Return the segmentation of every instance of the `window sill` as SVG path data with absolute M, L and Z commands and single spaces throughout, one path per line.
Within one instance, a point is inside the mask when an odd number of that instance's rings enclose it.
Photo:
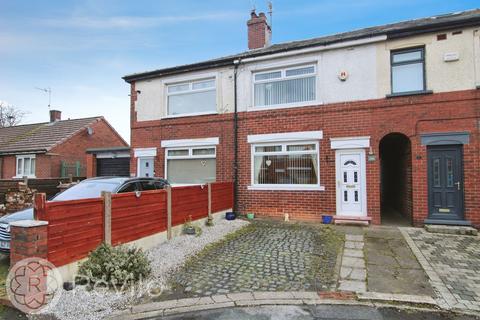
M 169 119 L 176 118 L 189 117 L 205 115 L 215 115 L 220 114 L 216 111 L 212 111 L 214 112 L 202 112 L 185 114 L 173 115 L 168 115 L 161 118 L 163 119 Z
M 431 90 L 423 90 L 421 91 L 415 91 L 407 92 L 395 93 L 387 94 L 386 97 L 387 98 L 403 97 L 407 96 L 424 95 L 433 94 L 433 91 Z
M 247 188 L 248 190 L 265 191 L 325 191 L 325 187 L 323 186 L 305 186 L 307 187 L 301 186 L 248 186 Z
M 37 177 L 34 175 L 29 175 L 25 176 L 24 175 L 20 176 L 13 176 L 12 179 L 24 179 L 22 178 L 27 177 L 29 179 L 34 179 Z

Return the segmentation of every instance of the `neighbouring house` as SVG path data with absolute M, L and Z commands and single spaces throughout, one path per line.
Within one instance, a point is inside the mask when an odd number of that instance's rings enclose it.
M 236 208 L 239 212 L 282 217 L 287 213 L 291 219 L 319 219 L 322 214 L 334 215 L 336 220 L 353 220 L 378 224 L 401 218 L 417 227 L 426 223 L 480 226 L 480 140 L 480 9 L 461 12 L 373 27 L 306 40 L 277 44 L 270 44 L 271 29 L 265 15 L 252 12 L 248 24 L 248 52 L 192 64 L 127 75 L 123 79 L 131 85 L 131 174 L 163 176 L 175 184 L 205 183 L 211 181 L 235 181 Z
M 113 147 L 128 148 L 128 144 L 102 116 L 89 118 L 61 120 L 61 112 L 57 110 L 50 110 L 50 122 L 22 125 L 0 128 L 0 179 L 20 179 L 25 176 L 29 178 L 47 178 L 64 177 L 70 174 L 74 176 L 86 176 L 87 159 L 86 150 L 93 148 L 100 148 Z

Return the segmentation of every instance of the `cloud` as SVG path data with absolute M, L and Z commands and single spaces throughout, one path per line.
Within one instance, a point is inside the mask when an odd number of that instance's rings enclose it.
M 237 12 L 220 12 L 218 13 L 209 13 L 193 15 L 163 16 L 159 17 L 139 16 L 141 17 L 129 16 L 93 17 L 94 16 L 76 16 L 68 18 L 63 18 L 59 19 L 55 18 L 43 19 L 39 20 L 39 24 L 44 26 L 66 28 L 66 27 L 75 28 L 100 29 L 133 28 L 149 28 L 185 22 L 212 21 L 223 21 L 240 18 L 244 16 Z

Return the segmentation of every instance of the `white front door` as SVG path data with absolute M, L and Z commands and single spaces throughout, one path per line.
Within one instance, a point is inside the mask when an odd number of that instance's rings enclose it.
M 365 151 L 362 149 L 353 149 L 351 150 L 336 150 L 336 157 L 337 207 L 337 215 L 350 216 L 366 216 L 366 181 L 365 158 Z
M 154 158 L 152 157 L 140 157 L 142 158 L 138 158 L 138 176 L 141 177 L 154 177 Z

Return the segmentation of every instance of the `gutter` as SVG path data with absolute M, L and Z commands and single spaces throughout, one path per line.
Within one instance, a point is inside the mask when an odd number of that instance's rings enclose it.
M 45 149 L 38 149 L 38 150 L 20 151 L 10 151 L 0 152 L 0 156 L 18 155 L 35 154 L 43 154 L 47 153 L 47 150 Z

